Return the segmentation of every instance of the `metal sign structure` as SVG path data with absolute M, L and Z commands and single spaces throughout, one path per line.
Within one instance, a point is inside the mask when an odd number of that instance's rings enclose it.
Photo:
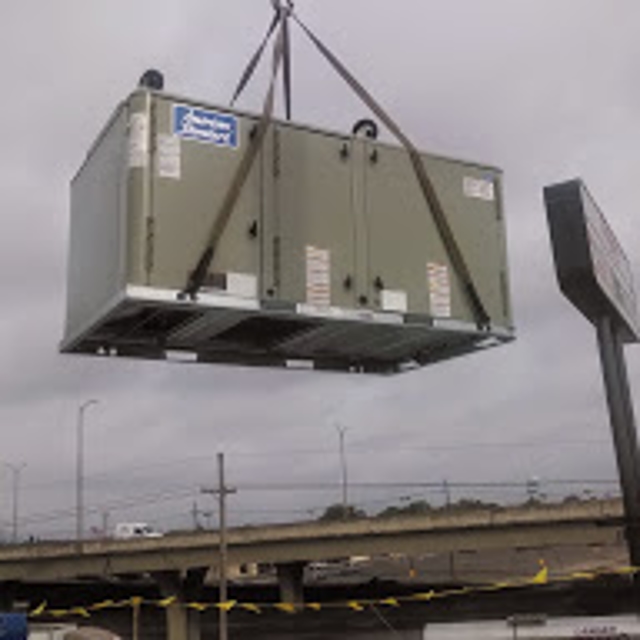
M 591 322 L 596 323 L 604 314 L 614 317 L 625 342 L 637 342 L 640 335 L 640 326 L 630 264 L 620 244 L 595 201 L 581 180 L 574 180 L 545 188 L 545 199 L 558 278 L 561 289 L 572 302 Z
M 558 280 L 561 289 L 569 299 L 596 327 L 601 364 L 625 510 L 627 540 L 632 564 L 636 567 L 640 562 L 640 461 L 633 405 L 624 358 L 623 344 L 639 340 L 639 325 L 631 268 L 628 259 L 598 206 L 580 179 L 545 187 L 544 194 Z

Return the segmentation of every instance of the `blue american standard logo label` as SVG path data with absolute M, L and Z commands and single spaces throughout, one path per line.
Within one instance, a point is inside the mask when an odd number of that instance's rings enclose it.
M 235 116 L 184 105 L 173 105 L 173 133 L 185 139 L 190 139 L 225 147 L 238 148 L 238 120 Z

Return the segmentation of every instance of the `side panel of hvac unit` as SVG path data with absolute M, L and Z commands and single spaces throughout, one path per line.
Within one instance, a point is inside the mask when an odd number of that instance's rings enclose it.
M 262 156 L 258 158 L 237 203 L 202 288 L 200 305 L 177 300 L 205 247 L 223 197 L 241 160 L 242 146 L 248 143 L 256 119 L 234 116 L 238 134 L 234 145 L 218 145 L 176 137 L 174 121 L 182 104 L 147 91 L 137 91 L 128 98 L 99 137 L 72 184 L 71 233 L 69 253 L 67 325 L 63 350 L 94 350 L 116 344 L 117 354 L 162 357 L 165 348 L 191 348 L 195 342 L 206 349 L 208 337 L 236 324 L 257 308 L 262 254 L 259 237 L 264 215 Z
M 154 256 L 151 260 L 149 285 L 156 288 L 180 289 L 184 287 L 205 246 L 224 195 L 232 182 L 246 145 L 250 144 L 251 129 L 256 122 L 246 117 L 237 117 L 238 127 L 235 145 L 221 145 L 180 138 L 172 133 L 175 119 L 180 117 L 179 105 L 158 96 L 154 101 L 155 111 L 152 120 L 156 126 L 152 192 L 153 242 Z M 260 252 L 258 229 L 262 222 L 263 203 L 262 190 L 262 163 L 259 157 L 242 190 L 214 256 L 204 287 L 225 290 L 238 284 L 241 278 L 229 278 L 230 274 L 246 277 L 245 290 L 253 297 L 257 297 Z
M 92 324 L 101 320 L 121 295 L 128 278 L 126 258 L 128 178 L 127 153 L 128 105 L 122 104 L 118 108 L 93 145 L 72 183 L 70 231 L 67 270 L 67 302 L 65 334 L 67 338 L 76 336 Z
M 279 164 L 274 183 L 275 211 L 279 240 L 280 260 L 278 298 L 297 304 L 307 304 L 311 306 L 353 308 L 357 307 L 355 279 L 355 234 L 352 195 L 352 169 L 350 160 L 341 155 L 343 146 L 350 144 L 335 136 L 310 131 L 292 126 L 277 125 L 276 135 Z

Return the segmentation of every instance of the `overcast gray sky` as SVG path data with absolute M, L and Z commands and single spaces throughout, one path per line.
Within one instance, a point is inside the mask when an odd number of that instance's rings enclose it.
M 227 104 L 237 80 L 272 16 L 268 0 L 21 0 L 0 6 L 0 68 L 4 94 L 0 122 L 0 421 L 3 437 L 0 457 L 4 463 L 28 465 L 22 473 L 21 505 L 23 533 L 72 533 L 73 521 L 50 513 L 74 509 L 75 420 L 79 404 L 92 397 L 100 402 L 86 414 L 87 503 L 100 511 L 109 507 L 112 521 L 143 517 L 165 527 L 188 525 L 192 501 L 209 508 L 198 487 L 215 481 L 215 452 L 227 452 L 229 481 L 238 485 L 339 482 L 337 423 L 345 428 L 351 482 L 484 482 L 616 477 L 593 330 L 559 293 L 553 270 L 541 192 L 544 185 L 581 175 L 625 247 L 637 278 L 640 268 L 639 185 L 640 165 L 640 2 L 628 0 L 297 0 L 297 12 L 390 111 L 420 149 L 495 165 L 504 169 L 511 278 L 518 339 L 510 345 L 398 377 L 380 378 L 84 358 L 57 354 L 63 324 L 70 179 L 103 123 L 148 66 L 163 69 L 169 91 L 216 104 Z M 294 39 L 294 120 L 347 131 L 365 111 L 296 31 Z M 231 503 L 236 521 L 262 518 L 286 520 L 339 499 L 339 488 L 323 492 L 241 491 Z M 0 474 L 0 516 L 5 532 L 10 518 L 10 475 L 6 469 Z M 354 490 L 353 499 L 373 511 L 391 497 L 390 492 Z M 264 87 L 261 75 L 241 103 L 243 108 L 259 110 Z M 630 378 L 637 395 L 640 366 L 638 347 L 627 347 Z M 143 505 L 151 493 L 175 499 Z M 128 510 L 113 508 L 127 499 L 136 504 Z M 101 516 L 91 513 L 87 524 L 97 526 Z

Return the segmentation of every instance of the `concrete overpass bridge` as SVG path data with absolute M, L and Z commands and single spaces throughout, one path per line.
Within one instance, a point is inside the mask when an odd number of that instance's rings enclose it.
M 227 534 L 229 564 L 268 563 L 283 565 L 359 555 L 380 555 L 398 553 L 409 555 L 456 551 L 616 544 L 622 537 L 622 507 L 619 499 L 556 505 L 461 511 L 443 511 L 428 515 L 332 522 L 312 522 L 230 529 Z M 208 531 L 169 535 L 158 538 L 122 540 L 111 539 L 76 542 L 49 542 L 0 547 L 0 581 L 59 580 L 87 576 L 112 576 L 130 574 L 185 571 L 207 567 L 218 567 L 219 533 Z
M 558 505 L 461 511 L 445 510 L 428 515 L 332 522 L 314 522 L 230 529 L 227 534 L 229 564 L 270 563 L 276 565 L 282 602 L 303 602 L 303 566 L 309 562 L 352 556 L 379 556 L 389 554 L 416 556 L 433 553 L 535 548 L 539 550 L 584 545 L 617 545 L 622 541 L 622 507 L 619 499 Z M 82 577 L 105 579 L 133 574 L 151 574 L 164 593 L 186 599 L 196 586 L 202 583 L 207 572 L 218 568 L 219 536 L 217 532 L 194 532 L 149 539 L 38 543 L 0 548 L 0 582 L 54 581 Z M 193 627 L 184 608 L 168 607 L 169 638 L 179 638 L 193 637 Z

